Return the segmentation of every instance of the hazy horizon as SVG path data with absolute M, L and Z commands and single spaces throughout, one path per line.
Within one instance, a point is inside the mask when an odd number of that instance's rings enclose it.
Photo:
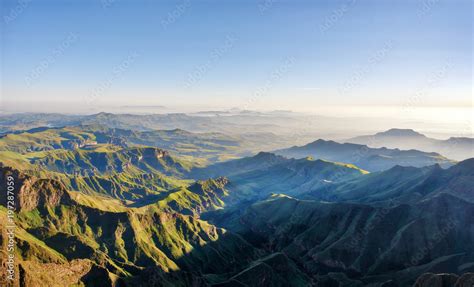
M 3 2 L 2 93 L 0 113 L 35 112 L 85 115 L 102 112 L 140 114 L 194 113 L 198 112 L 235 109 L 266 112 L 276 110 L 283 110 L 311 116 L 365 120 L 334 124 L 334 129 L 348 134 L 367 133 L 394 128 L 411 128 L 442 139 L 452 136 L 474 136 L 474 98 L 472 91 L 472 1 L 457 0 L 455 6 L 448 0 L 431 2 L 352 0 L 324 1 L 247 1 L 223 3 L 184 0 L 179 2 L 142 2 L 138 5 L 126 0 L 83 1 L 79 3 L 53 1 L 45 5 L 33 1 L 19 2 L 9 0 Z
M 22 3 L 8 0 L 3 2 L 2 57 L 2 112 L 36 112 L 91 113 L 98 111 L 116 110 L 126 106 L 164 106 L 171 110 L 192 111 L 212 109 L 287 110 L 337 116 L 391 117 L 431 121 L 460 122 L 472 121 L 472 6 L 472 2 L 459 0 L 452 6 L 450 1 L 421 2 L 399 1 L 395 3 L 380 1 L 271 1 L 231 3 L 212 3 L 204 1 L 161 2 L 136 5 L 129 1 L 84 1 L 77 3 L 54 1 L 47 5 L 28 1 Z
M 3 116 L 26 113 L 50 113 L 67 115 L 88 116 L 103 113 L 109 113 L 117 115 L 155 115 L 184 114 L 192 116 L 209 117 L 261 117 L 264 122 L 269 122 L 264 119 L 270 116 L 276 119 L 302 119 L 303 127 L 285 128 L 281 132 L 286 133 L 298 130 L 306 133 L 305 138 L 313 134 L 314 139 L 319 138 L 338 140 L 346 139 L 355 136 L 372 134 L 392 129 L 411 129 L 433 138 L 442 139 L 447 139 L 451 137 L 467 137 L 474 138 L 472 114 L 470 108 L 444 108 L 444 111 L 434 107 L 429 108 L 385 107 L 334 107 L 330 109 L 323 107 L 317 112 L 303 112 L 288 110 L 244 110 L 236 108 L 211 107 L 207 109 L 185 109 L 177 107 L 153 106 L 120 106 L 115 108 L 107 107 L 97 107 L 92 111 L 75 112 L 69 113 L 57 107 L 53 112 L 45 111 L 3 112 Z M 377 112 L 368 114 L 363 112 L 376 108 Z M 241 119 L 236 119 L 236 125 Z M 318 119 L 324 119 L 323 123 Z M 210 132 L 215 131 L 211 127 Z

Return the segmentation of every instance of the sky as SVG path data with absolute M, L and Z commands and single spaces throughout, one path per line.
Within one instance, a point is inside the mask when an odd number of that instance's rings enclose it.
M 278 109 L 342 115 L 356 111 L 368 115 L 395 113 L 405 117 L 408 113 L 420 115 L 420 109 L 451 110 L 449 115 L 464 120 L 473 116 L 472 71 L 472 0 L 324 0 L 318 1 L 238 0 L 200 1 L 196 0 L 168 1 L 87 0 L 75 1 L 3 0 L 2 4 L 1 47 L 2 111 L 40 111 L 72 113 L 96 112 L 104 109 L 151 106 L 158 110 L 197 110 L 235 108 L 258 110 Z M 441 114 L 428 112 L 430 118 Z

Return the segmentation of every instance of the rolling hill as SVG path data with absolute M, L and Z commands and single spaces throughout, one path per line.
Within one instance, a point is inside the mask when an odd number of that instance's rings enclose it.
M 136 131 L 108 127 L 96 125 L 74 126 L 54 128 L 39 128 L 7 134 L 0 137 L 0 150 L 22 153 L 37 152 L 59 149 L 75 150 L 81 148 L 91 148 L 98 145 L 114 145 L 122 147 L 144 146 L 157 147 L 168 150 L 172 154 L 192 160 L 208 161 L 212 162 L 237 157 L 248 154 L 252 150 L 256 148 L 257 143 L 241 137 L 224 135 L 219 133 L 192 133 L 177 129 L 170 130 Z

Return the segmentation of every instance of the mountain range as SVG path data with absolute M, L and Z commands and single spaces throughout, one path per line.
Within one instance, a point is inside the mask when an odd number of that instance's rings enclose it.
M 7 132 L 0 139 L 0 188 L 7 190 L 7 177 L 12 176 L 15 187 L 16 286 L 385 286 L 439 286 L 434 284 L 470 284 L 474 270 L 474 184 L 474 159 L 455 161 L 433 152 L 368 147 L 364 145 L 318 140 L 306 145 L 266 152 L 258 151 L 260 139 L 250 139 L 240 134 L 186 132 L 180 129 L 151 130 L 117 127 L 110 119 L 115 117 L 105 113 L 106 122 L 83 125 L 83 120 L 70 126 L 33 128 Z M 6 193 L 0 193 L 0 216 L 7 218 Z M 6 222 L 1 220 L 0 227 L 4 230 Z M 2 232 L 0 243 L 7 242 Z
M 435 152 L 424 152 L 416 150 L 411 150 L 389 149 L 384 147 L 380 148 L 372 148 L 365 145 L 346 143 L 338 143 L 334 141 L 328 141 L 320 139 L 303 146 L 296 146 L 289 148 L 274 151 L 274 153 L 283 156 L 293 158 L 301 158 L 310 157 L 338 162 L 344 162 L 356 165 L 368 171 L 379 171 L 388 169 L 396 165 L 420 167 L 435 164 L 439 164 L 445 167 L 452 165 L 455 162 Z
M 232 136 L 220 133 L 192 133 L 181 129 L 141 131 L 114 128 L 98 125 L 88 125 L 86 126 L 72 126 L 52 128 L 42 127 L 19 131 L 3 135 L 0 139 L 0 147 L 6 151 L 21 152 L 45 151 L 62 148 L 71 150 L 86 146 L 90 148 L 98 144 L 111 144 L 123 147 L 130 146 L 150 146 L 159 147 L 173 153 L 183 156 L 200 158 L 204 161 L 214 162 L 248 155 L 262 147 L 261 142 L 268 140 L 268 142 L 279 142 L 270 134 L 265 134 L 255 138 L 248 135 Z
M 474 159 L 468 159 L 457 164 L 447 169 L 443 169 L 438 165 L 436 165 L 420 168 L 396 166 L 388 170 L 376 173 L 369 174 L 339 183 L 327 183 L 324 187 L 317 189 L 311 191 L 307 198 L 329 201 L 341 202 L 376 203 L 384 202 L 388 199 L 401 203 L 411 203 L 433 197 L 441 193 L 448 193 L 464 199 L 468 201 L 474 202 L 474 187 L 472 183 L 474 180 Z
M 470 137 L 451 137 L 445 140 L 441 140 L 428 137 L 411 129 L 391 129 L 386 131 L 377 133 L 373 135 L 358 136 L 347 140 L 345 142 L 367 145 L 376 148 L 383 147 L 405 149 L 415 149 L 428 152 L 435 152 L 440 153 L 451 159 L 462 160 L 474 157 L 474 138 Z
M 226 228 L 237 232 L 254 245 L 286 254 L 307 274 L 313 274 L 318 282 L 323 282 L 321 286 L 337 285 L 342 286 L 410 286 L 420 274 L 428 272 L 450 272 L 459 273 L 472 272 L 473 252 L 472 243 L 474 239 L 472 216 L 474 211 L 474 204 L 449 194 L 440 194 L 437 196 L 411 205 L 403 204 L 396 204 L 386 207 L 373 207 L 369 205 L 348 203 L 328 203 L 309 200 L 300 200 L 285 196 L 274 196 L 267 200 L 253 204 L 241 215 L 239 220 L 226 225 L 226 220 L 218 221 Z

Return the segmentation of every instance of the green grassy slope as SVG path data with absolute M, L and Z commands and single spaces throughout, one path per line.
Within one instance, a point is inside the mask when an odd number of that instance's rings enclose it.
M 159 147 L 165 149 L 174 155 L 178 155 L 183 158 L 204 163 L 220 161 L 239 157 L 243 155 L 247 155 L 265 146 L 265 144 L 245 137 L 231 136 L 220 133 L 193 133 L 179 129 L 167 130 L 140 131 L 106 127 L 101 125 L 82 125 L 58 128 L 39 128 L 5 135 L 0 138 L 0 150 L 24 153 L 38 152 L 59 149 L 74 150 L 78 148 L 98 149 L 102 147 L 106 150 L 111 145 L 121 146 L 119 147 L 144 146 Z
M 204 168 L 193 169 L 191 175 L 199 177 L 210 176 L 225 176 L 229 178 L 230 182 L 229 188 L 231 192 L 229 200 L 235 201 L 257 199 L 266 197 L 272 193 L 299 194 L 324 186 L 329 182 L 339 182 L 358 177 L 367 173 L 367 172 L 352 165 L 348 164 L 337 163 L 320 160 L 314 160 L 310 158 L 300 159 L 288 159 L 269 153 L 260 153 L 255 156 L 217 164 Z
M 63 184 L 55 180 L 32 177 L 10 168 L 2 168 L 1 182 L 5 182 L 4 177 L 8 174 L 13 176 L 21 191 L 18 195 L 18 224 L 30 242 L 35 242 L 40 251 L 30 251 L 20 248 L 23 254 L 30 254 L 22 257 L 24 261 L 36 260 L 40 257 L 58 261 L 81 259 L 89 259 L 116 275 L 125 278 L 138 274 L 141 268 L 155 266 L 166 272 L 173 272 L 183 269 L 199 273 L 221 273 L 234 272 L 257 258 L 257 250 L 238 236 L 209 224 L 194 216 L 185 215 L 166 208 L 158 208 L 154 205 L 138 208 L 128 208 L 124 211 L 106 211 L 82 204 L 70 195 Z M 189 188 L 200 195 L 213 193 L 214 191 L 224 193 L 222 180 L 197 183 Z M 227 260 L 234 260 L 234 265 L 226 264 Z M 5 197 L 1 197 L 1 203 L 4 204 Z

